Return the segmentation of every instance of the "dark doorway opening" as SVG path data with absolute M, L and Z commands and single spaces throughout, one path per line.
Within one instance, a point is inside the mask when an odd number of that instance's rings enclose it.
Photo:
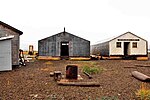
M 67 56 L 65 57 L 69 56 L 69 42 L 61 42 L 61 56 Z
M 131 42 L 124 42 L 124 55 L 127 56 L 128 56 L 129 47 L 129 43 Z

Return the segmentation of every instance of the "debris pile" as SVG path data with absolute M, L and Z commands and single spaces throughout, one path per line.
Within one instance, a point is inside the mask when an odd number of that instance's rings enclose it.
M 97 82 L 90 82 L 92 81 L 88 82 L 84 82 L 83 78 L 78 74 L 78 66 L 73 64 L 69 65 L 67 65 L 66 68 L 66 77 L 64 78 L 62 78 L 62 74 L 61 71 L 57 71 L 51 72 L 50 73 L 51 78 L 53 75 L 55 82 L 56 80 L 58 85 L 67 86 L 89 86 L 87 87 L 92 86 L 92 87 L 95 86 L 99 86 L 101 85 Z M 91 79 L 92 78 L 89 74 L 89 79 Z

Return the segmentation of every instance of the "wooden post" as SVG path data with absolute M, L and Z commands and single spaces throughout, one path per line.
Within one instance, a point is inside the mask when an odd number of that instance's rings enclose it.
M 54 80 L 56 81 L 60 81 L 62 77 L 61 75 L 61 71 L 54 71 Z
M 89 79 L 92 79 L 92 76 L 86 72 L 84 70 L 84 74 L 88 76 Z

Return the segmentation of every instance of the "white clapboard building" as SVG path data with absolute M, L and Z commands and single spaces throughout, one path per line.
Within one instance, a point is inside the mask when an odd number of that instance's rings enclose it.
M 148 55 L 148 42 L 144 39 L 130 32 L 127 32 L 117 37 L 111 39 L 104 42 L 99 43 L 91 46 L 91 54 L 94 55 L 98 55 L 102 57 L 103 55 L 103 57 L 116 58 L 127 58 L 136 59 L 140 57 L 147 57 Z

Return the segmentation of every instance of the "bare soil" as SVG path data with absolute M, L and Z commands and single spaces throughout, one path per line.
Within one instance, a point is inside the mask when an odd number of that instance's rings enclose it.
M 140 87 L 142 82 L 132 77 L 131 72 L 134 71 L 138 71 L 150 76 L 150 67 L 138 67 L 134 65 L 150 65 L 150 61 L 146 61 L 126 60 L 108 60 L 86 61 L 76 61 L 62 60 L 60 61 L 36 61 L 27 63 L 27 65 L 22 67 L 15 68 L 11 71 L 4 72 L 0 72 L 0 100 L 116 100 L 136 100 L 136 96 L 135 94 Z M 65 76 L 65 68 L 67 64 L 77 64 L 79 69 L 79 73 L 83 79 L 82 81 L 89 82 L 95 81 L 100 83 L 100 87 L 89 87 L 69 86 L 60 86 L 54 81 L 53 77 L 50 77 L 50 72 L 57 70 L 61 71 Z M 88 77 L 82 73 L 82 70 L 83 66 L 89 66 L 87 65 L 92 65 L 104 69 L 101 73 L 92 75 L 93 77 L 92 79 L 88 79 Z M 150 89 L 150 83 L 146 81 L 146 88 Z

